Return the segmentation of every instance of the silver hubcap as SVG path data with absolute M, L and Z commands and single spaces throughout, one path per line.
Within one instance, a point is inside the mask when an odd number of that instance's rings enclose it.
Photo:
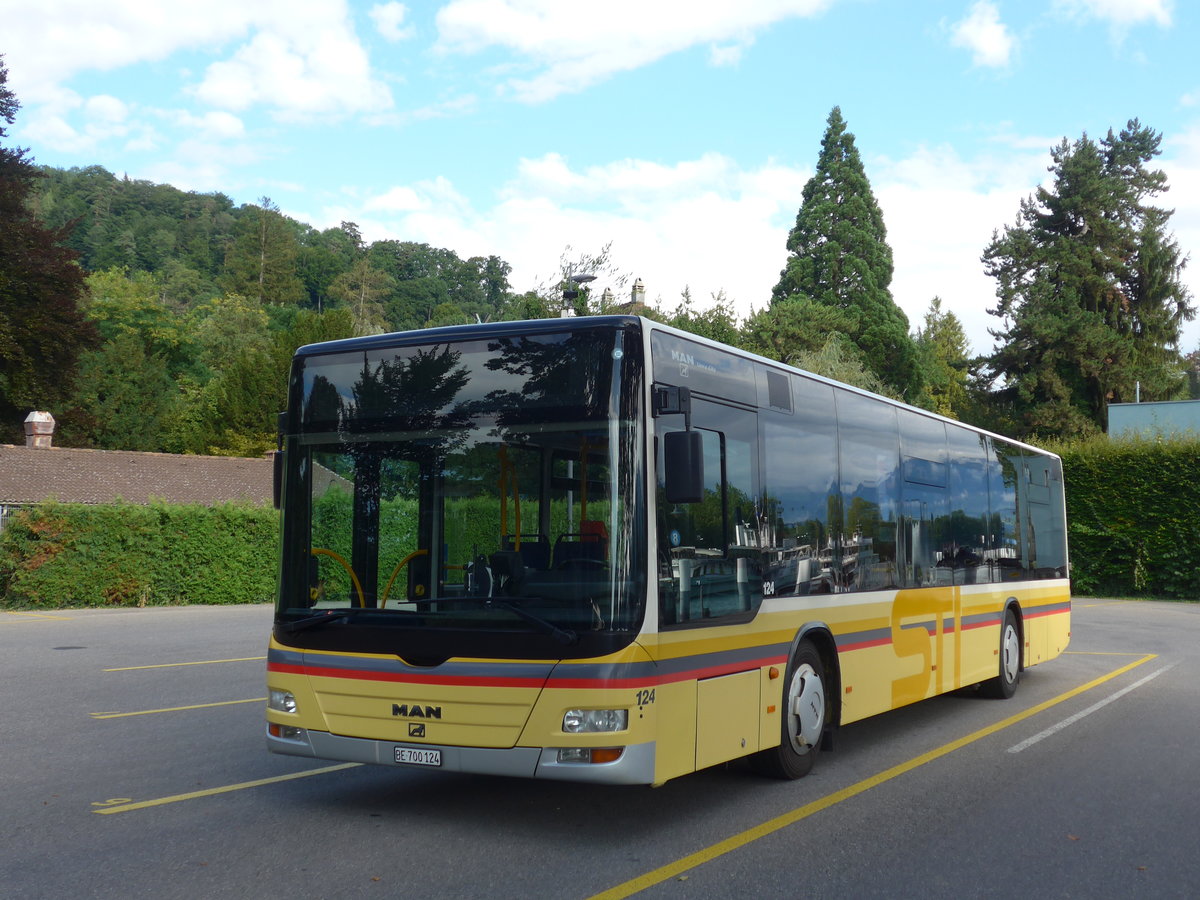
M 1010 623 L 1005 626 L 1002 644 L 1002 674 L 1006 681 L 1011 683 L 1016 680 L 1019 669 L 1020 651 L 1019 638 L 1015 627 Z
M 802 664 L 794 673 L 788 692 L 788 729 L 793 749 L 800 754 L 806 753 L 817 744 L 822 730 L 825 706 L 824 688 L 820 678 L 810 664 Z

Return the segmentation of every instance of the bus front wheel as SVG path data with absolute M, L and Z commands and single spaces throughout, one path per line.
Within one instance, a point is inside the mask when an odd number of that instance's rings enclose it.
M 1020 674 L 1021 648 L 1021 640 L 1016 617 L 1012 610 L 1005 611 L 1001 632 L 999 655 L 999 671 L 997 676 L 982 684 L 981 689 L 985 696 L 997 699 L 1007 699 L 1015 695 Z
M 827 718 L 826 680 L 823 661 L 815 646 L 807 639 L 799 644 L 787 670 L 783 699 L 780 745 L 760 752 L 752 758 L 755 767 L 761 774 L 784 779 L 798 779 L 808 774 L 813 767 Z

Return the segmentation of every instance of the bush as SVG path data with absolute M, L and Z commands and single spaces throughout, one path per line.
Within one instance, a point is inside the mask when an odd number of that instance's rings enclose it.
M 274 509 L 232 504 L 217 507 L 125 504 L 94 506 L 49 502 L 14 514 L 0 538 L 0 606 L 48 608 L 270 602 L 274 593 L 277 566 L 278 516 Z M 1136 595 L 1200 599 L 1200 439 L 1099 439 L 1048 446 L 1063 457 L 1073 590 L 1082 595 Z M 492 548 L 496 541 L 495 500 L 459 498 L 449 527 L 456 546 Z M 387 540 L 382 548 L 381 578 L 386 579 L 412 543 L 415 503 L 400 500 L 384 502 L 380 517 Z M 319 512 L 315 534 L 346 535 L 344 519 L 350 515 L 348 498 L 333 498 Z M 404 571 L 391 589 L 394 597 L 404 594 Z M 555 507 L 555 527 L 565 529 L 565 512 Z M 348 556 L 348 545 L 329 548 Z
M 232 504 L 216 506 L 152 504 L 83 505 L 48 502 L 16 513 L 0 535 L 0 606 L 29 608 L 90 607 L 269 602 L 273 597 L 277 566 L 278 514 L 271 508 Z
M 1088 441 L 1051 447 L 1063 457 L 1073 590 L 1082 595 L 1140 595 L 1187 599 L 1200 598 L 1200 438 L 1120 439 L 1097 438 Z

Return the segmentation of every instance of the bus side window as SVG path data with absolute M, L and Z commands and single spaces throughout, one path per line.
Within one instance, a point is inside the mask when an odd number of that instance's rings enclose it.
M 840 556 L 835 551 L 834 574 L 842 590 L 873 590 L 899 586 L 897 550 L 900 499 L 899 440 L 895 407 L 881 405 L 869 397 L 839 389 L 835 393 L 838 419 L 840 474 L 844 523 L 838 541 Z
M 671 503 L 666 500 L 663 440 L 657 441 L 658 521 L 660 614 L 663 624 L 702 624 L 738 614 L 751 614 L 762 603 L 761 541 L 757 507 L 757 428 L 753 412 L 701 401 L 694 404 L 692 426 L 701 436 L 704 475 L 703 498 L 697 503 Z M 682 429 L 681 421 L 659 418 L 659 436 Z
M 763 449 L 763 512 L 766 535 L 763 544 L 765 593 L 774 597 L 833 592 L 836 586 L 831 571 L 832 552 L 831 518 L 841 509 L 838 481 L 836 424 L 830 414 L 833 404 L 833 388 L 806 378 L 795 377 L 793 415 L 761 414 Z

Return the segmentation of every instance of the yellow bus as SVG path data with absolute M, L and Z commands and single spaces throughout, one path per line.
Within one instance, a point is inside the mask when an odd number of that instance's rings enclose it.
M 744 756 L 767 775 L 803 777 L 837 727 L 965 686 L 1002 698 L 1014 693 L 1022 669 L 1060 654 L 1070 638 L 1070 597 L 1061 463 L 1052 454 L 631 315 L 472 325 L 361 338 L 302 347 L 294 358 L 276 465 L 283 537 L 279 589 L 268 659 L 267 746 L 276 753 L 409 767 L 606 783 L 656 783 Z

